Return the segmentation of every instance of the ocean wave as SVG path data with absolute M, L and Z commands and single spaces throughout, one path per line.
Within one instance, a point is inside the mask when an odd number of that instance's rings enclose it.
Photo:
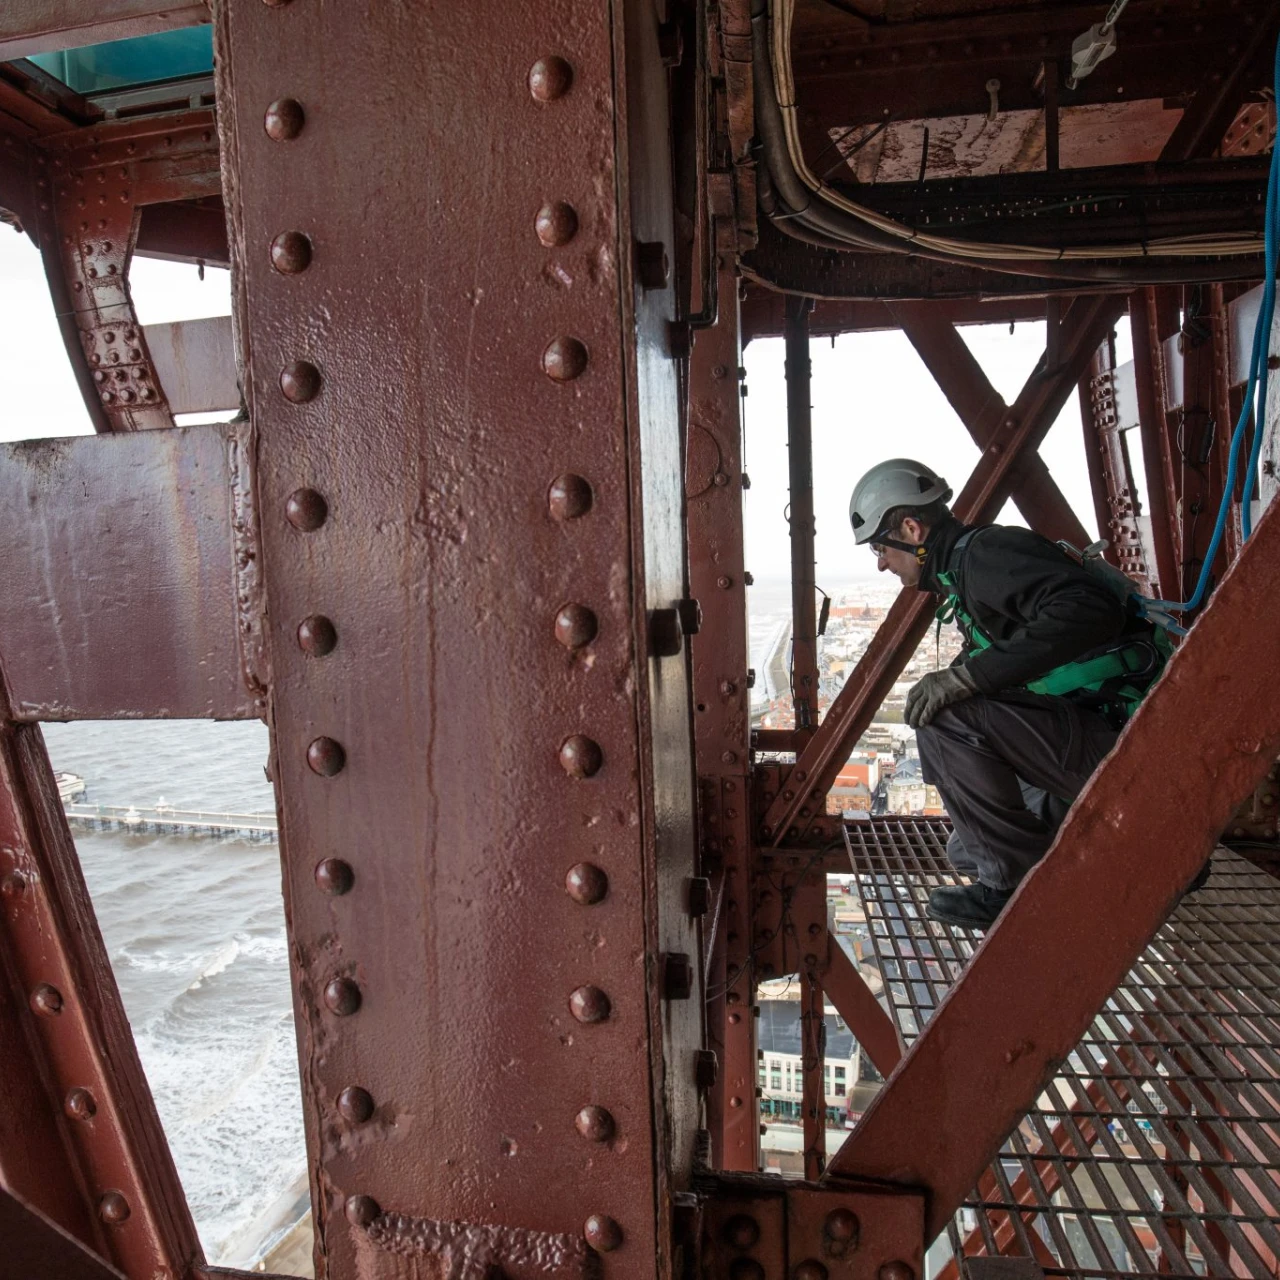
M 195 978 L 187 987 L 186 991 L 194 991 L 200 989 L 206 979 L 222 973 L 234 962 L 241 952 L 240 943 L 233 937 L 214 957 L 206 966 L 202 968 Z

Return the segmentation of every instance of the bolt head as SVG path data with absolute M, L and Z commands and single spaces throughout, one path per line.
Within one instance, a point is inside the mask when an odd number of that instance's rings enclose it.
M 582 476 L 571 473 L 564 473 L 553 480 L 548 492 L 548 505 L 550 513 L 555 520 L 564 521 L 580 518 L 590 511 L 593 503 L 593 493 L 590 483 Z
M 344 1207 L 345 1217 L 354 1225 L 361 1227 L 369 1227 L 381 1214 L 381 1208 L 376 1200 L 371 1197 L 363 1195 L 354 1195 L 347 1198 Z
M 318 776 L 329 777 L 335 776 L 343 770 L 346 761 L 344 748 L 334 739 L 327 737 L 319 737 L 309 744 L 306 755 L 308 765 Z
M 830 1212 L 824 1222 L 824 1232 L 829 1239 L 842 1243 L 851 1248 L 856 1248 L 860 1227 L 859 1219 L 854 1212 L 846 1208 L 839 1208 Z
M 529 91 L 536 102 L 545 103 L 554 101 L 564 96 L 573 84 L 573 67 L 564 59 L 555 55 L 538 59 L 533 65 L 528 76 Z
M 592 610 L 581 604 L 571 603 L 563 606 L 556 615 L 554 627 L 556 640 L 566 648 L 572 650 L 581 648 L 592 642 L 597 636 L 599 628 L 598 619 Z
M 131 1208 L 125 1196 L 119 1192 L 113 1190 L 105 1193 L 100 1199 L 98 1205 L 98 1215 L 103 1222 L 112 1225 L 118 1225 L 127 1221 L 131 1214 Z
M 364 1124 L 374 1115 L 375 1106 L 371 1094 L 366 1090 L 358 1086 L 347 1086 L 337 1096 L 337 1109 L 344 1119 L 353 1124 Z
M 751 1249 L 760 1239 L 760 1228 L 756 1219 L 746 1214 L 738 1214 L 729 1218 L 724 1224 L 722 1231 L 724 1241 L 734 1249 L 744 1251 Z
M 295 140 L 301 132 L 305 123 L 305 115 L 302 105 L 293 98 L 282 98 L 271 103 L 267 109 L 264 118 L 264 129 L 268 136 L 275 141 Z
M 35 987 L 30 997 L 30 1006 L 34 1012 L 42 1016 L 50 1017 L 59 1015 L 63 1008 L 63 997 L 59 990 L 50 984 L 42 983 Z
M 23 872 L 17 870 L 13 870 L 0 879 L 0 896 L 9 901 L 14 901 L 23 895 L 27 886 L 27 879 Z
M 361 1008 L 362 998 L 360 989 L 356 982 L 348 978 L 334 978 L 326 985 L 323 995 L 325 1005 L 335 1016 L 351 1016 Z
M 343 896 L 350 891 L 354 882 L 354 871 L 348 862 L 337 858 L 326 858 L 316 865 L 314 875 L 315 883 L 322 892 L 332 896 Z
M 745 1257 L 738 1257 L 732 1262 L 729 1269 L 730 1280 L 765 1280 L 765 1272 L 763 1267 L 755 1258 Z
M 615 1122 L 610 1112 L 603 1107 L 589 1105 L 583 1107 L 575 1117 L 575 1127 L 580 1135 L 588 1141 L 599 1143 L 610 1141 L 616 1132 Z
M 86 1121 L 92 1118 L 96 1113 L 96 1101 L 88 1089 L 77 1087 L 69 1091 L 64 1101 L 64 1111 L 67 1116 L 78 1121 Z
M 589 358 L 586 346 L 578 339 L 568 336 L 561 336 L 554 339 L 544 350 L 542 363 L 544 371 L 552 380 L 560 382 L 572 381 L 581 376 L 586 370 Z
M 882 1265 L 877 1272 L 877 1280 L 916 1280 L 916 1272 L 906 1261 L 896 1260 Z
M 307 235 L 299 231 L 286 231 L 277 236 L 272 243 L 270 251 L 271 262 L 274 269 L 281 274 L 296 274 L 305 271 L 312 261 L 312 242 Z
M 319 493 L 312 489 L 299 489 L 289 496 L 286 502 L 286 516 L 290 524 L 301 531 L 308 532 L 314 531 L 322 526 L 327 519 L 328 509 L 326 501 Z
M 597 1252 L 611 1252 L 620 1247 L 623 1242 L 623 1232 L 617 1221 L 610 1217 L 599 1214 L 592 1214 L 585 1221 L 583 1231 L 587 1244 Z
M 569 1005 L 571 1013 L 576 1020 L 585 1024 L 597 1023 L 608 1019 L 611 1013 L 611 1003 L 607 994 L 599 988 L 591 985 L 584 985 L 574 990 L 569 997 Z
M 302 404 L 311 401 L 319 394 L 322 384 L 322 375 L 317 366 L 307 361 L 299 360 L 290 363 L 281 371 L 280 380 L 281 391 L 286 399 L 295 404 Z
M 581 862 L 571 867 L 566 875 L 565 883 L 566 891 L 572 900 L 582 905 L 593 905 L 602 901 L 608 892 L 608 875 L 599 867 L 589 862 Z
M 570 242 L 578 231 L 578 217 L 573 207 L 565 202 L 551 202 L 542 206 L 535 217 L 535 232 L 540 242 L 546 247 L 560 247 Z
M 321 615 L 312 615 L 302 620 L 297 630 L 297 642 L 303 651 L 313 656 L 326 656 L 336 647 L 337 639 L 336 629 L 330 619 Z
M 799 1263 L 794 1269 L 793 1274 L 794 1280 L 828 1280 L 828 1268 L 821 1262 L 816 1259 L 810 1258 Z
M 600 771 L 603 763 L 603 754 L 599 744 L 585 735 L 575 734 L 566 739 L 562 744 L 559 751 L 559 759 L 562 767 L 569 776 L 579 779 L 590 778 Z

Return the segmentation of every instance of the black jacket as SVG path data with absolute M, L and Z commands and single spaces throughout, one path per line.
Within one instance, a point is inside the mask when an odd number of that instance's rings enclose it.
M 946 595 L 948 590 L 937 581 L 938 572 L 953 570 L 952 559 L 959 563 L 956 591 L 966 611 L 992 642 L 991 646 L 961 660 L 982 694 L 1026 685 L 1066 662 L 1073 661 L 1128 634 L 1150 634 L 1150 625 L 1129 614 L 1121 600 L 1091 573 L 1047 539 L 1026 529 L 994 525 L 980 528 L 957 557 L 953 555 L 956 544 L 970 527 L 950 518 L 929 531 L 925 544 L 927 553 L 919 589 Z

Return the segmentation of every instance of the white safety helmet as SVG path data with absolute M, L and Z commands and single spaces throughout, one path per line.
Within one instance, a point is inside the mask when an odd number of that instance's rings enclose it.
M 888 513 L 898 507 L 923 507 L 940 500 L 946 502 L 952 497 L 952 491 L 946 481 L 926 465 L 910 459 L 894 459 L 878 464 L 865 473 L 854 488 L 850 503 L 849 513 L 856 544 L 861 545 L 871 542 L 886 531 L 881 527 Z

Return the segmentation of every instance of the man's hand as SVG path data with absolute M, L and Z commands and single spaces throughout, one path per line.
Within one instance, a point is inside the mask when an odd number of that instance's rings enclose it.
M 975 695 L 978 691 L 972 679 L 962 665 L 925 674 L 908 692 L 905 704 L 905 720 L 911 728 L 916 729 L 929 724 L 941 709 Z

